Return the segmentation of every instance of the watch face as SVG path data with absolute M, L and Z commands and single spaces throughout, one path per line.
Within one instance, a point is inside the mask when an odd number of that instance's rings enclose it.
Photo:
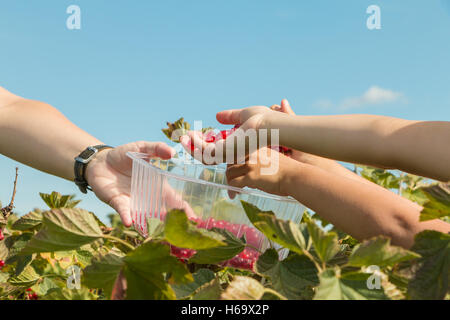
M 85 153 L 84 158 L 88 158 L 95 154 L 98 151 L 94 149 L 87 149 L 86 151 L 86 155 Z

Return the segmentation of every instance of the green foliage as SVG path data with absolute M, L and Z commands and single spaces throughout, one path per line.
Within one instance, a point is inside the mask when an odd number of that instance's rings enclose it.
M 424 208 L 421 213 L 420 221 L 424 221 L 441 218 L 448 217 L 450 216 L 450 189 L 449 185 L 441 184 L 435 184 L 421 189 L 427 198 L 427 201 L 423 205 Z
M 409 282 L 408 291 L 409 296 L 413 299 L 443 299 L 449 291 L 450 254 L 450 234 L 445 234 L 435 231 L 423 231 L 416 236 L 415 243 L 412 250 L 422 255 L 418 262 L 418 269 L 413 279 Z
M 306 257 L 304 255 L 292 254 L 282 261 L 279 261 L 277 250 L 269 249 L 258 259 L 256 266 L 256 272 L 269 280 L 270 287 L 284 296 L 289 299 L 310 299 L 313 294 L 312 288 L 318 284 L 317 270 L 314 264 Z
M 255 206 L 245 202 L 241 202 L 249 219 L 255 227 L 271 240 L 281 245 L 286 248 L 303 255 L 304 250 L 306 247 L 306 242 L 301 229 L 302 226 L 296 224 L 291 221 L 288 221 L 277 219 L 274 213 L 260 210 Z
M 362 272 L 349 272 L 341 275 L 341 269 L 337 268 L 324 270 L 319 276 L 320 280 L 320 284 L 317 289 L 314 299 L 317 300 L 363 300 L 386 299 L 386 296 L 383 289 L 369 289 L 367 285 L 367 281 L 370 275 Z
M 234 236 L 232 233 L 225 229 L 220 229 L 214 228 L 211 230 L 223 236 L 223 241 L 225 245 L 202 250 L 198 250 L 194 256 L 188 261 L 192 263 L 203 264 L 217 264 L 224 261 L 231 259 L 244 250 L 245 246 L 245 241 Z
M 40 196 L 45 203 L 47 204 L 50 209 L 61 208 L 73 208 L 78 205 L 81 201 L 82 200 L 73 200 L 75 196 L 76 195 L 61 195 L 61 194 L 57 192 L 53 192 L 50 194 L 40 193 Z
M 5 239 L 0 242 L 0 259 L 6 263 L 0 270 L 0 299 L 28 300 L 28 287 L 42 300 L 98 300 L 115 298 L 126 299 L 192 299 L 196 300 L 233 299 L 444 299 L 449 297 L 450 235 L 434 231 L 424 231 L 417 235 L 413 247 L 409 250 L 392 245 L 388 237 L 377 237 L 360 242 L 332 226 L 316 214 L 306 212 L 299 224 L 277 218 L 276 213 L 264 211 L 248 203 L 241 203 L 251 223 L 271 241 L 271 247 L 260 253 L 252 271 L 227 267 L 224 262 L 239 255 L 246 248 L 251 247 L 244 237 L 238 238 L 226 229 L 201 229 L 181 210 L 168 211 L 164 222 L 157 219 L 148 219 L 148 238 L 144 239 L 135 230 L 125 228 L 117 215 L 110 215 L 110 227 L 105 226 L 93 213 L 74 207 L 80 202 L 55 192 L 40 195 L 49 208 L 43 211 L 36 209 L 21 217 L 11 214 L 0 223 Z M 361 175 L 423 206 L 420 220 L 449 219 L 449 185 L 431 183 L 423 178 L 367 167 L 360 169 Z M 70 266 L 80 267 L 80 289 L 68 289 L 67 282 L 72 275 L 66 273 Z M 170 252 L 173 246 L 197 251 L 190 259 L 179 259 Z M 216 214 L 225 217 L 237 211 L 218 202 L 213 205 Z M 282 247 L 291 250 L 286 258 L 279 259 Z M 378 268 L 374 274 L 373 265 Z
M 390 245 L 390 238 L 378 237 L 366 241 L 356 246 L 353 251 L 348 261 L 348 265 L 358 267 L 376 265 L 380 267 L 392 266 L 401 262 L 421 257 L 420 255 L 402 248 Z
M 184 212 L 179 210 L 173 210 L 168 212 L 165 221 L 165 237 L 171 244 L 179 247 L 197 250 L 201 250 L 213 248 L 220 246 L 225 246 L 224 237 L 214 232 L 199 228 L 191 221 L 189 220 Z

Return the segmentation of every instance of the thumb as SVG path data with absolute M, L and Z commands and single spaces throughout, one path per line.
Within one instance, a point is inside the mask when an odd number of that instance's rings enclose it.
M 295 113 L 292 109 L 287 99 L 283 99 L 281 102 L 281 111 L 290 115 L 295 115 Z

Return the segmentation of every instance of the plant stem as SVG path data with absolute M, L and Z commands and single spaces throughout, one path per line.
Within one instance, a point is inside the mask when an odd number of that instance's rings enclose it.
M 320 274 L 323 270 L 322 267 L 318 264 L 316 260 L 308 251 L 304 250 L 302 250 L 304 255 L 312 261 L 316 267 Z
M 134 250 L 135 248 L 134 246 L 127 242 L 119 238 L 113 236 L 107 235 L 103 235 L 102 237 L 106 239 L 108 239 L 112 241 L 117 242 L 122 244 L 131 250 Z

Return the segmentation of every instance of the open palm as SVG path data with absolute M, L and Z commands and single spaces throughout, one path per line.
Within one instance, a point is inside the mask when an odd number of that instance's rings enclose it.
M 130 208 L 130 188 L 131 182 L 132 160 L 125 154 L 128 152 L 134 152 L 145 153 L 152 157 L 158 157 L 164 159 L 169 159 L 174 155 L 175 151 L 163 142 L 151 142 L 141 141 L 131 143 L 112 149 L 107 149 L 99 153 L 91 162 L 87 167 L 86 178 L 93 191 L 99 199 L 108 204 L 118 212 L 125 226 L 130 227 L 132 223 Z

